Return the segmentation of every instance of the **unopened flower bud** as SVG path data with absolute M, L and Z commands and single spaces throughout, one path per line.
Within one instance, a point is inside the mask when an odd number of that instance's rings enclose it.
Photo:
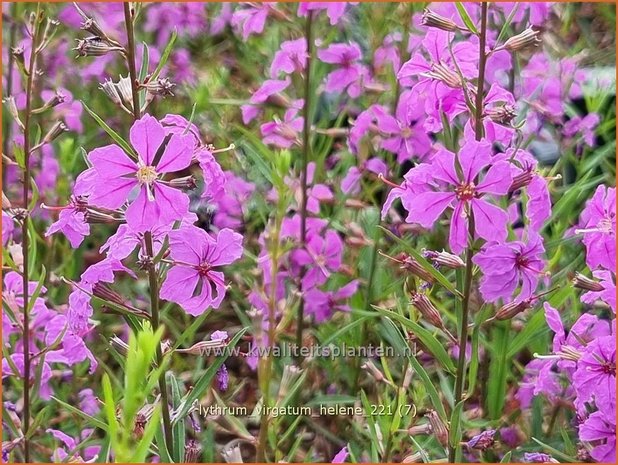
M 541 41 L 539 37 L 540 33 L 529 27 L 521 33 L 508 39 L 504 44 L 502 48 L 512 52 L 520 51 L 528 47 L 535 47 L 540 45 Z
M 412 295 L 412 304 L 420 313 L 424 319 L 434 326 L 442 329 L 444 328 L 444 324 L 440 314 L 437 309 L 425 294 L 421 293 L 413 292 Z
M 363 369 L 367 371 L 376 381 L 380 382 L 384 382 L 388 384 L 392 384 L 390 382 L 384 375 L 375 365 L 371 360 L 367 360 L 361 367 Z
M 195 177 L 191 175 L 179 178 L 172 179 L 169 183 L 171 187 L 182 189 L 195 189 L 197 185 Z
M 113 336 L 110 340 L 110 345 L 119 353 L 125 356 L 128 352 L 129 347 L 128 344 L 118 337 L 117 336 Z
M 185 446 L 185 458 L 184 463 L 197 463 L 200 461 L 201 455 L 202 450 L 199 443 L 194 440 L 188 440 Z
M 101 282 L 97 282 L 93 287 L 93 295 L 98 298 L 124 307 L 126 303 L 120 294 L 119 294 L 106 284 Z
M 89 17 L 85 17 L 84 21 L 80 27 L 81 29 L 91 33 L 95 37 L 97 37 L 106 42 L 110 45 L 117 47 L 121 47 L 121 45 L 115 40 L 109 37 L 99 24 L 95 19 Z
M 411 426 L 413 427 L 408 428 L 408 434 L 412 436 L 429 434 L 432 432 L 432 428 L 429 422 L 424 424 L 418 425 Z
M 532 167 L 524 168 L 524 170 L 513 178 L 511 185 L 509 188 L 509 192 L 514 192 L 524 187 L 528 186 L 534 177 L 534 173 Z
M 437 412 L 432 410 L 426 416 L 428 419 L 431 426 L 432 431 L 434 435 L 438 441 L 442 446 L 447 447 L 448 443 L 449 432 L 446 425 L 439 416 Z
M 100 211 L 93 208 L 88 208 L 85 213 L 85 219 L 86 223 L 91 224 L 115 224 L 122 223 L 125 221 L 108 214 Z
M 439 252 L 428 250 L 424 250 L 424 255 L 432 261 L 437 265 L 448 267 L 446 268 L 456 269 L 465 267 L 465 263 L 459 256 L 449 253 L 445 251 Z
M 465 445 L 470 449 L 474 449 L 484 451 L 491 447 L 494 443 L 494 438 L 496 431 L 492 429 L 483 431 L 483 432 L 471 438 Z
M 581 289 L 589 291 L 599 292 L 605 289 L 602 284 L 597 281 L 590 278 L 576 271 L 575 276 L 572 280 L 572 283 L 575 288 Z
M 517 115 L 515 108 L 511 105 L 506 104 L 492 108 L 485 109 L 485 114 L 494 122 L 503 125 L 509 125 L 512 121 Z
M 518 314 L 532 307 L 532 299 L 524 299 L 526 300 L 510 302 L 504 305 L 499 309 L 494 318 L 501 321 L 508 320 L 512 318 Z
M 421 24 L 424 26 L 436 28 L 444 31 L 453 32 L 457 31 L 458 27 L 456 23 L 450 19 L 440 15 L 434 12 L 427 8 L 425 8 L 422 15 Z
M 98 36 L 93 36 L 85 39 L 78 39 L 77 46 L 73 50 L 77 51 L 78 57 L 101 56 L 106 55 L 107 53 L 119 51 L 125 51 L 122 47 L 111 45 L 100 37 Z
M 409 272 L 427 282 L 433 283 L 435 279 L 432 274 L 427 271 L 418 261 L 413 258 L 409 256 L 403 256 L 401 268 Z

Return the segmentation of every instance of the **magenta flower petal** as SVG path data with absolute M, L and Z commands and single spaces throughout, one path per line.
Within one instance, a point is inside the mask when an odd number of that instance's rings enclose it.
M 147 114 L 134 123 L 130 130 L 130 142 L 137 152 L 142 162 L 148 166 L 152 166 L 157 151 L 163 142 L 165 137 L 165 131 L 162 125 L 152 116 Z
M 182 170 L 186 168 L 191 164 L 193 148 L 193 138 L 190 134 L 182 135 L 174 134 L 170 139 L 161 158 L 156 167 L 156 172 L 161 173 L 174 172 Z
M 420 194 L 416 197 L 415 201 L 410 207 L 409 213 L 407 221 L 417 223 L 426 228 L 431 228 L 437 219 L 451 203 L 455 198 L 455 194 L 448 192 L 425 192 Z
M 99 177 L 105 179 L 117 178 L 121 176 L 135 173 L 137 166 L 135 162 L 129 158 L 119 146 L 115 145 L 109 145 L 95 149 L 88 154 L 88 158 L 94 167 Z
M 475 222 L 475 231 L 477 235 L 488 241 L 502 242 L 506 240 L 507 234 L 508 215 L 505 211 L 491 204 L 484 200 L 478 199 L 472 199 L 471 203 L 474 214 Z
M 512 176 L 509 163 L 505 162 L 499 162 L 492 165 L 483 179 L 483 181 L 478 184 L 477 191 L 490 194 L 501 195 L 505 195 L 507 194 L 512 183 Z

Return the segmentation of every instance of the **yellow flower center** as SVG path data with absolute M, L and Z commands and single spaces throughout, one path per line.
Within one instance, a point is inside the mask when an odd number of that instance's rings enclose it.
M 149 185 L 153 183 L 157 178 L 158 174 L 153 166 L 141 166 L 136 173 L 136 178 L 140 184 L 145 184 Z

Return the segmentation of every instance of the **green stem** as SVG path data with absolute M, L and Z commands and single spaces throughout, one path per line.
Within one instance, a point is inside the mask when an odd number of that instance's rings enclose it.
M 300 235 L 300 247 L 305 249 L 306 243 L 307 203 L 308 202 L 307 189 L 307 168 L 311 153 L 311 140 L 310 136 L 311 126 L 311 109 L 312 101 L 311 76 L 314 51 L 313 30 L 313 11 L 309 10 L 305 25 L 305 35 L 307 54 L 304 84 L 303 125 L 303 142 L 301 176 L 301 182 Z M 302 281 L 307 268 L 303 267 L 300 274 L 299 283 L 300 299 L 297 312 L 297 327 L 296 331 L 297 361 L 299 365 L 302 360 L 299 349 L 302 345 L 303 337 L 304 307 L 304 298 L 302 286 Z
M 30 463 L 30 443 L 29 439 L 30 421 L 30 385 L 31 365 L 30 342 L 29 293 L 29 225 L 30 217 L 29 206 L 30 170 L 29 162 L 30 158 L 31 144 L 30 140 L 33 90 L 36 67 L 37 52 L 42 12 L 39 3 L 37 4 L 31 50 L 26 87 L 26 105 L 24 117 L 24 159 L 23 182 L 23 207 L 25 212 L 22 224 L 23 288 L 23 347 L 24 365 L 23 388 L 23 410 L 22 429 L 24 437 L 24 462 Z
M 470 302 L 473 265 L 472 261 L 473 253 L 473 245 L 475 230 L 474 217 L 470 209 L 468 223 L 468 246 L 466 250 L 466 263 L 462 304 L 461 324 L 459 338 L 459 354 L 456 373 L 454 400 L 454 406 L 462 401 L 466 370 L 466 349 L 468 334 L 469 300 Z M 484 1 L 481 5 L 481 24 L 479 40 L 479 69 L 475 107 L 475 138 L 478 142 L 483 136 L 483 106 L 486 60 L 487 56 L 485 51 L 487 30 L 487 13 L 488 3 Z M 449 445 L 449 453 L 448 462 L 455 462 L 459 446 L 454 447 Z
M 139 96 L 138 81 L 135 63 L 135 51 L 134 24 L 131 9 L 129 2 L 124 2 L 124 9 L 125 23 L 127 34 L 127 46 L 126 55 L 128 64 L 131 83 L 134 119 L 137 120 L 141 117 L 141 111 L 139 103 Z M 152 236 L 151 232 L 147 231 L 144 235 L 146 253 L 150 260 L 148 268 L 149 287 L 151 304 L 151 324 L 154 332 L 156 332 L 160 325 L 159 296 L 158 298 L 159 286 L 156 267 L 152 260 L 154 256 Z M 169 451 L 173 444 L 173 438 L 167 388 L 166 383 L 166 373 L 164 369 L 158 379 L 161 398 L 163 423 L 166 446 Z M 163 361 L 163 357 L 160 345 L 159 344 L 156 351 L 157 365 L 162 367 Z

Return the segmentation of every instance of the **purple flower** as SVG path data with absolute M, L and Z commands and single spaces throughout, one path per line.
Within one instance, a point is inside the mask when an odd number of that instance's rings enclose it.
M 368 160 L 358 167 L 354 166 L 350 168 L 344 179 L 341 182 L 341 191 L 348 195 L 356 195 L 360 193 L 361 187 L 361 180 L 363 173 L 373 173 L 377 175 L 381 174 L 385 176 L 388 172 L 388 167 L 382 159 L 375 157 Z
M 65 207 L 47 207 L 53 209 L 60 209 L 60 213 L 57 221 L 50 225 L 45 234 L 46 237 L 58 232 L 62 232 L 69 241 L 73 248 L 78 248 L 83 241 L 84 237 L 90 235 L 90 226 L 86 221 L 87 203 L 82 197 L 72 197 L 70 204 Z
M 616 463 L 616 430 L 615 411 L 600 410 L 590 415 L 586 421 L 579 427 L 579 440 L 590 442 L 595 445 L 590 453 L 597 462 L 604 463 Z
M 530 298 L 536 289 L 546 263 L 541 259 L 545 251 L 542 238 L 534 233 L 530 233 L 527 242 L 517 241 L 488 245 L 479 253 L 473 257 L 473 262 L 478 265 L 483 273 L 480 289 L 484 299 L 489 302 L 494 302 L 501 298 L 506 301 L 512 297 L 517 287 L 521 286 L 517 299 L 524 300 Z
M 293 144 L 298 142 L 299 132 L 302 131 L 304 118 L 297 115 L 298 109 L 292 108 L 286 111 L 283 122 L 275 117 L 275 121 L 262 124 L 260 128 L 263 138 L 264 144 L 271 144 L 283 149 L 290 148 Z
M 333 315 L 335 311 L 342 311 L 346 312 L 350 311 L 350 307 L 342 302 L 352 297 L 358 291 L 359 282 L 355 280 L 335 291 L 329 291 L 325 292 L 314 288 L 305 293 L 305 307 L 308 314 L 314 315 L 316 323 L 319 323 L 327 320 Z
M 325 91 L 331 93 L 335 93 L 342 92 L 347 89 L 349 95 L 354 98 L 360 96 L 363 78 L 367 76 L 368 72 L 366 68 L 359 61 L 362 57 L 362 53 L 358 44 L 354 43 L 347 44 L 341 43 L 330 44 L 326 49 L 318 50 L 317 55 L 320 60 L 326 63 L 337 65 L 338 69 L 329 73 L 326 78 Z
M 384 112 L 377 111 L 377 125 L 384 138 L 381 144 L 382 148 L 397 155 L 397 161 L 400 163 L 413 158 L 423 161 L 429 152 L 432 144 L 431 140 L 420 123 L 412 119 L 412 113 L 406 108 L 398 108 L 396 118 Z
M 340 19 L 344 14 L 347 5 L 355 5 L 359 2 L 300 2 L 297 14 L 301 17 L 307 16 L 308 11 L 312 11 L 325 10 L 330 21 L 330 25 L 332 26 L 338 23 Z
M 80 192 L 90 192 L 89 203 L 98 206 L 111 209 L 117 209 L 127 201 L 129 194 L 134 188 L 138 188 L 137 198 L 129 204 L 125 215 L 127 221 L 135 230 L 148 230 L 160 224 L 168 224 L 184 216 L 188 210 L 189 199 L 185 194 L 170 186 L 168 182 L 162 179 L 163 174 L 177 172 L 190 166 L 193 154 L 191 136 L 174 134 L 170 138 L 162 153 L 159 153 L 166 138 L 164 126 L 148 114 L 133 124 L 130 131 L 130 140 L 138 155 L 137 161 L 132 160 L 119 146 L 113 144 L 93 150 L 87 155 L 92 167 L 80 175 L 77 182 L 80 187 Z
M 206 26 L 206 17 L 204 5 L 200 3 L 186 2 L 179 2 L 167 3 L 166 2 L 150 4 L 146 10 L 146 20 L 144 24 L 144 30 L 155 33 L 156 38 L 156 42 L 159 47 L 164 47 L 173 30 L 176 28 L 181 36 L 194 37 L 203 32 Z
M 274 11 L 275 9 L 276 2 L 265 2 L 261 3 L 244 3 L 242 8 L 235 10 L 231 19 L 231 23 L 234 28 L 241 31 L 243 39 L 245 42 L 252 33 L 260 34 L 264 28 L 266 19 L 270 12 Z
M 449 241 L 451 249 L 456 253 L 461 253 L 467 244 L 468 230 L 468 217 L 474 213 L 476 234 L 487 241 L 503 242 L 506 238 L 508 217 L 505 211 L 487 201 L 483 196 L 490 195 L 505 195 L 508 191 L 512 181 L 508 163 L 501 161 L 491 165 L 491 146 L 485 142 L 468 141 L 461 149 L 458 157 L 463 175 L 459 176 L 455 164 L 455 154 L 445 149 L 438 150 L 429 166 L 421 168 L 426 184 L 418 186 L 424 191 L 415 195 L 408 185 L 402 186 L 401 198 L 409 212 L 406 222 L 415 223 L 430 229 L 447 207 L 453 208 Z M 490 168 L 478 184 L 476 178 L 486 166 Z
M 228 229 L 221 230 L 215 239 L 203 230 L 193 226 L 185 226 L 169 233 L 169 239 L 170 257 L 173 265 L 168 272 L 160 291 L 160 298 L 177 303 L 189 313 L 194 316 L 200 315 L 209 308 L 218 308 L 225 296 L 226 290 L 223 273 L 214 269 L 220 266 L 229 264 L 239 259 L 243 252 L 241 235 Z
M 281 44 L 280 50 L 275 53 L 270 70 L 271 78 L 276 79 L 279 75 L 282 72 L 287 75 L 294 73 L 301 73 L 305 68 L 308 55 L 306 45 L 306 40 L 302 38 L 296 40 L 286 41 Z
M 98 401 L 92 389 L 87 388 L 82 390 L 78 392 L 79 400 L 79 408 L 85 413 L 89 415 L 94 416 L 100 411 L 100 406 Z
M 602 267 L 614 272 L 616 268 L 616 189 L 600 185 L 596 190 L 592 198 L 588 200 L 580 217 L 578 233 L 583 234 L 583 242 L 587 250 L 586 263 L 592 269 Z
M 585 402 L 594 398 L 596 404 L 599 409 L 604 410 L 615 408 L 616 396 L 616 345 L 615 334 L 595 339 L 587 345 L 581 357 L 577 363 L 577 368 L 573 376 L 573 380 L 579 403 Z
M 596 135 L 595 130 L 600 122 L 600 118 L 598 114 L 594 113 L 590 113 L 584 117 L 576 116 L 572 118 L 564 124 L 563 133 L 567 138 L 572 138 L 579 134 L 588 147 L 593 147 L 595 144 L 595 139 Z
M 79 446 L 92 435 L 94 429 L 88 429 L 82 430 L 79 438 L 74 438 L 59 430 L 51 429 L 47 429 L 46 432 L 52 434 L 52 436 L 63 443 L 64 448 L 57 448 L 51 458 L 52 462 L 63 462 L 67 461 L 72 462 L 94 462 L 98 457 L 100 446 L 91 446 L 83 448 L 83 457 L 78 454 Z M 69 453 L 74 454 L 69 457 Z
M 286 79 L 282 80 L 273 79 L 264 81 L 258 90 L 254 92 L 249 101 L 251 104 L 242 105 L 241 108 L 243 119 L 243 123 L 247 124 L 257 117 L 261 112 L 260 105 L 266 103 L 269 98 L 280 93 L 289 86 L 291 82 L 289 78 L 286 77 Z
M 213 220 L 213 224 L 220 228 L 224 228 L 239 229 L 242 225 L 245 212 L 247 211 L 248 203 L 255 189 L 255 185 L 237 176 L 231 171 L 224 172 L 225 180 L 225 193 L 214 202 L 216 210 Z

